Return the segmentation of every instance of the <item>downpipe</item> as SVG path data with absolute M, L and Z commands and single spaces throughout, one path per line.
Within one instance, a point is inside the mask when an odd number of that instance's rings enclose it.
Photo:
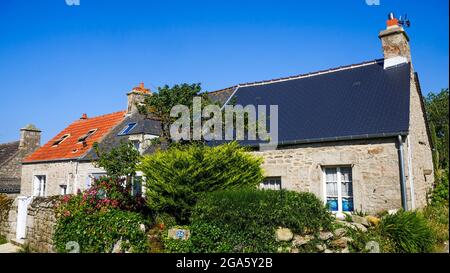
M 404 160 L 403 143 L 403 139 L 401 135 L 398 135 L 399 158 L 400 180 L 401 192 L 401 196 L 402 206 L 405 211 L 408 210 L 407 200 L 406 183 L 405 171 Z

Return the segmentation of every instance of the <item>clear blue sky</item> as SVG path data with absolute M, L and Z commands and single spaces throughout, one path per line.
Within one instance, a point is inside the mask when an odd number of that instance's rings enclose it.
M 449 29 L 448 0 L 380 0 L 380 6 L 367 6 L 364 0 L 253 1 L 215 0 L 195 1 L 81 0 L 79 6 L 67 6 L 64 0 L 0 0 L 0 143 L 18 139 L 19 129 L 28 123 L 33 123 L 43 130 L 43 141 L 47 141 L 62 129 L 85 112 L 90 116 L 126 109 L 126 92 L 142 81 L 152 89 L 165 84 L 201 82 L 204 90 L 212 91 L 243 82 L 262 80 L 308 72 L 374 59 L 382 57 L 381 44 L 377 36 L 379 31 L 385 28 L 386 15 L 390 10 L 399 14 L 407 12 L 413 24 L 407 31 L 410 36 L 414 67 L 419 74 L 424 93 L 449 87 Z

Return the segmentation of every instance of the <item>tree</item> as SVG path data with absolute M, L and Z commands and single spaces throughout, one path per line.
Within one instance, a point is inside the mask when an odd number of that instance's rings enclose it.
M 262 159 L 253 156 L 235 142 L 223 145 L 212 147 L 198 144 L 186 145 L 176 145 L 164 151 L 159 151 L 151 155 L 145 156 L 139 168 L 144 174 L 148 181 L 146 194 L 148 207 L 159 214 L 166 213 L 175 217 L 179 223 L 186 223 L 190 216 L 191 210 L 200 195 L 207 192 L 225 189 L 240 189 L 248 187 L 256 187 L 264 178 L 261 167 Z
M 131 179 L 136 173 L 137 167 L 141 159 L 140 155 L 131 142 L 124 142 L 122 141 L 119 146 L 113 147 L 110 151 L 106 152 L 100 150 L 99 145 L 95 142 L 94 147 L 95 151 L 98 157 L 98 160 L 94 162 L 94 165 L 99 168 L 103 168 L 107 173 L 108 176 L 115 178 L 126 177 L 127 188 L 131 187 Z
M 206 104 L 210 103 L 206 93 L 201 93 L 201 86 L 199 83 L 195 84 L 184 84 L 177 85 L 170 87 L 167 85 L 158 88 L 158 92 L 156 92 L 151 96 L 146 97 L 143 105 L 138 105 L 139 112 L 148 116 L 159 119 L 161 123 L 161 132 L 160 141 L 164 143 L 172 143 L 170 136 L 170 125 L 178 118 L 171 117 L 170 113 L 173 107 L 177 105 L 186 105 L 192 112 L 193 98 L 197 96 L 201 97 Z
M 435 171 L 435 183 L 432 196 L 432 203 L 448 203 L 449 171 L 449 116 L 449 91 L 447 87 L 437 94 L 433 93 L 429 93 L 425 101 L 427 116 L 430 126 L 430 131 L 432 143 L 434 148 L 433 153 L 433 160 Z
M 439 162 L 438 165 L 444 169 L 448 169 L 449 165 L 449 145 L 448 141 L 449 139 L 449 127 L 448 129 L 449 121 L 449 88 L 443 89 L 437 94 L 430 92 L 425 100 L 427 116 L 428 120 L 430 124 L 430 129 L 434 130 L 434 134 L 432 131 L 433 145 L 438 155 Z

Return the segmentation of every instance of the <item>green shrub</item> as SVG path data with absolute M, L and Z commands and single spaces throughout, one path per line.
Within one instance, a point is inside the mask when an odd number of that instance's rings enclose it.
M 436 251 L 439 251 L 439 247 L 441 247 L 443 243 L 449 240 L 449 207 L 446 205 L 430 205 L 423 209 L 424 216 L 428 221 L 429 225 L 433 231 L 435 238 L 436 244 Z
M 115 243 L 122 239 L 122 249 L 126 250 L 131 247 L 133 252 L 148 252 L 148 246 L 145 233 L 141 230 L 140 225 L 144 223 L 144 220 L 140 214 L 132 212 L 122 211 L 114 209 L 104 211 L 100 211 L 92 213 L 81 213 L 71 216 L 61 215 L 58 220 L 54 236 L 54 242 L 58 252 L 66 252 L 66 244 L 71 241 L 78 243 L 80 247 L 80 252 L 85 253 L 98 253 L 111 252 Z
M 308 232 L 318 232 L 321 228 L 329 230 L 332 221 L 331 217 L 322 202 L 311 193 L 300 193 L 283 190 L 279 191 L 247 189 L 245 190 L 221 191 L 210 193 L 201 198 L 195 208 L 192 216 L 191 233 L 191 252 L 239 252 L 243 253 L 256 252 L 276 252 L 279 247 L 287 246 L 285 243 L 275 241 L 275 231 L 277 227 L 283 227 L 290 228 L 293 232 L 301 234 Z
M 172 216 L 166 213 L 161 213 L 163 214 L 158 214 L 155 218 L 155 223 L 159 226 L 163 228 L 170 228 L 176 226 L 176 219 Z
M 218 190 L 249 187 L 256 187 L 263 179 L 263 174 L 260 167 L 262 160 L 248 153 L 236 143 L 232 143 L 211 147 L 196 144 L 173 147 L 167 150 L 157 152 L 144 158 L 139 168 L 151 183 L 148 183 L 146 195 L 148 207 L 157 213 L 167 213 L 174 216 L 178 223 L 187 223 L 194 205 L 201 194 Z
M 5 236 L 1 235 L 0 236 L 0 246 L 1 244 L 5 244 L 9 241 L 7 241 Z
M 432 251 L 434 242 L 434 238 L 433 233 L 426 220 L 421 213 L 414 211 L 405 211 L 401 210 L 395 214 L 383 217 L 379 226 L 381 235 L 392 243 L 393 248 L 393 252 L 402 253 L 419 253 Z
M 449 199 L 449 174 L 448 170 L 444 170 L 440 174 L 436 176 L 435 187 L 432 192 L 431 203 L 433 205 L 445 205 L 445 203 L 448 207 Z

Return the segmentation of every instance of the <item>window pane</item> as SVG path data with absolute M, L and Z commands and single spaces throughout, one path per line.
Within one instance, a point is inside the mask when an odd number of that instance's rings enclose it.
M 341 181 L 347 181 L 345 182 L 352 181 L 352 172 L 350 167 L 342 167 L 340 168 L 341 174 Z
M 349 197 L 353 196 L 352 185 L 352 183 L 350 182 L 342 182 L 341 186 L 342 186 L 341 190 L 342 192 L 342 196 L 345 197 Z
M 133 196 L 142 195 L 142 178 L 143 177 L 137 176 L 133 178 Z
M 353 208 L 353 198 L 343 198 L 342 201 L 342 209 L 343 211 L 347 211 L 347 212 L 355 210 Z
M 327 182 L 326 184 L 327 190 L 326 188 L 327 192 L 327 196 L 336 196 L 337 198 L 338 193 L 337 186 L 337 182 Z
M 260 188 L 263 189 L 280 190 L 281 188 L 281 177 L 277 177 L 273 178 L 267 178 L 260 184 Z
M 327 205 L 329 206 L 329 210 L 333 211 L 337 211 L 338 209 L 338 199 L 336 198 L 327 198 Z
M 325 169 L 326 175 L 326 181 L 329 182 L 333 182 L 337 181 L 337 169 L 335 168 L 327 168 Z

